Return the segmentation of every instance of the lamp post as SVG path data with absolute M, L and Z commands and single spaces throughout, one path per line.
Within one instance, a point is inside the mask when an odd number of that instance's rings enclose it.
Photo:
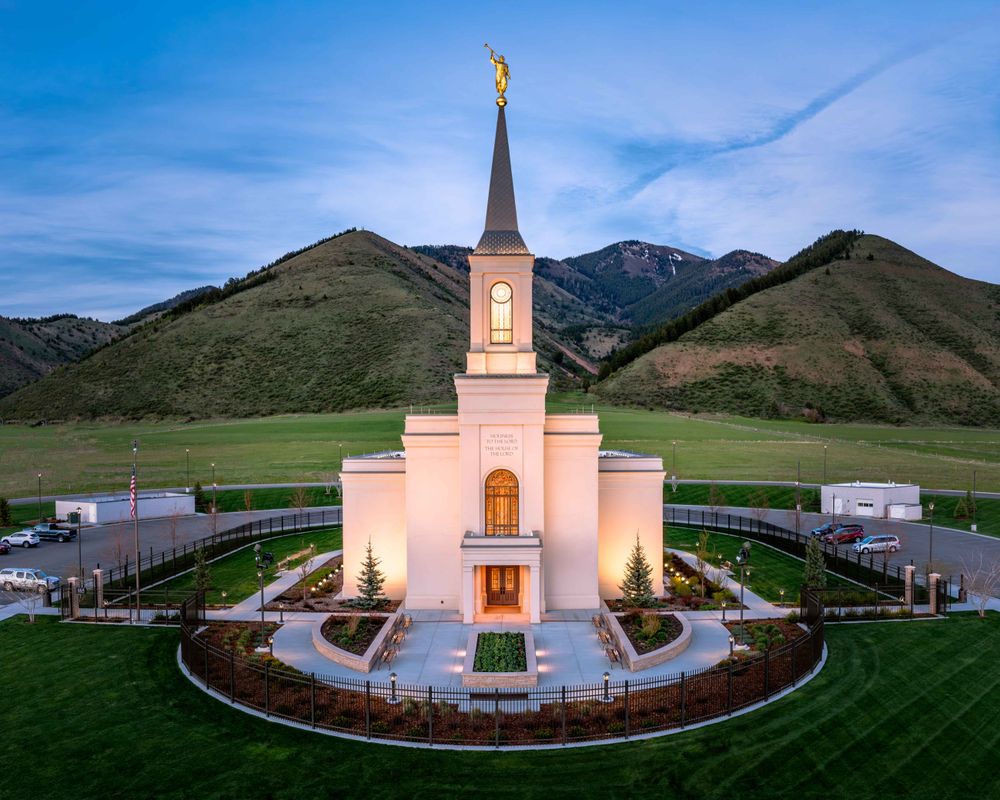
M 338 442 L 338 455 L 340 464 L 342 470 L 343 466 L 343 442 Z
M 41 494 L 42 490 L 41 485 L 42 473 L 39 472 L 37 475 L 38 483 L 38 519 L 39 525 L 42 521 L 42 505 Z
M 269 655 L 273 658 L 273 649 L 274 637 L 270 635 L 267 640 L 268 644 Z
M 134 439 L 132 443 L 133 461 L 132 477 L 135 495 L 135 509 L 132 515 L 133 517 L 135 561 L 135 583 L 136 603 L 137 621 L 141 622 L 140 573 L 141 575 L 140 564 L 139 519 L 138 490 L 135 483 L 136 479 L 137 461 L 138 441 Z
M 722 621 L 725 622 L 726 620 L 726 613 L 727 603 L 725 600 L 721 601 L 722 615 Z
M 227 610 L 227 602 L 228 592 L 225 590 L 221 590 L 221 594 L 223 601 L 223 610 Z
M 971 530 L 976 533 L 977 530 L 976 507 L 976 487 L 977 471 L 973 469 L 972 482 L 972 519 Z
M 217 489 L 216 485 L 216 481 L 215 464 L 213 463 L 211 464 L 212 472 L 213 495 L 212 504 L 212 510 L 213 514 L 217 512 L 216 497 L 216 493 Z
M 186 447 L 186 481 L 185 492 L 189 494 L 191 490 L 190 473 L 190 449 Z
M 676 448 L 677 442 L 673 440 L 672 445 L 672 476 L 675 477 L 676 475 Z
M 265 642 L 265 621 L 264 598 L 264 570 L 258 567 L 257 574 L 259 582 L 261 625 L 261 647 L 263 647 Z
M 824 444 L 823 449 L 823 483 L 826 484 L 827 482 L 827 456 L 828 446 Z
M 928 567 L 928 574 L 933 570 L 933 543 L 934 521 L 934 511 L 935 505 L 933 501 L 931 501 L 928 506 L 930 513 L 929 544 Z
M 79 507 L 76 509 L 77 521 L 78 558 L 78 567 L 81 580 L 83 582 L 82 555 L 81 521 L 82 509 L 83 508 Z
M 397 681 L 397 674 L 393 671 L 389 677 L 391 690 L 390 695 L 386 702 L 391 705 L 399 704 L 401 700 L 397 695 L 396 687 Z
M 734 655 L 734 650 L 735 638 L 732 634 L 728 637 L 729 645 L 729 656 L 731 660 Z
M 740 582 L 740 623 L 739 627 L 741 644 L 745 642 L 744 625 L 744 592 L 747 578 L 749 574 L 750 542 L 745 540 L 737 557 L 740 568 L 741 577 Z
M 784 608 L 784 602 L 785 590 L 786 589 L 783 588 L 779 589 L 780 601 L 780 606 Z
M 609 686 L 610 676 L 609 672 L 605 671 L 602 676 L 603 682 L 603 695 L 601 698 L 601 702 L 605 703 L 609 703 L 613 702 L 613 698 L 610 694 L 610 688 Z
M 796 532 L 797 536 L 801 535 L 801 513 L 802 509 L 801 496 L 801 460 L 799 459 L 797 463 L 796 496 Z

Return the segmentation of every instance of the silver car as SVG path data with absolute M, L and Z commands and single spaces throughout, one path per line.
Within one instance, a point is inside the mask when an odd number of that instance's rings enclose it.
M 52 590 L 58 588 L 61 580 L 57 577 L 48 575 L 40 569 L 24 568 L 5 568 L 0 571 L 0 587 L 4 591 L 32 591 L 40 593 L 47 589 Z
M 22 530 L 22 531 L 5 535 L 1 541 L 6 542 L 10 547 L 20 546 L 26 548 L 33 547 L 37 547 L 40 541 L 39 535 L 35 532 L 30 530 Z
M 891 553 L 901 549 L 901 543 L 898 537 L 894 535 L 871 535 L 852 545 L 853 552 L 864 554 L 868 554 L 874 552 L 883 552 L 887 551 Z

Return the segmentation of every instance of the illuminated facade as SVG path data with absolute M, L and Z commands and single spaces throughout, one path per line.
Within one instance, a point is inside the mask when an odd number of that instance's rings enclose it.
M 459 611 L 466 623 L 504 616 L 538 623 L 546 610 L 599 608 L 600 598 L 616 596 L 628 553 L 638 534 L 654 569 L 654 587 L 662 586 L 662 461 L 657 457 L 600 449 L 601 435 L 595 414 L 546 414 L 547 374 L 538 372 L 532 342 L 532 286 L 534 261 L 518 230 L 504 108 L 499 107 L 485 230 L 470 260 L 470 340 L 465 372 L 454 376 L 458 407 L 456 415 L 407 415 L 402 439 L 403 450 L 345 459 L 343 468 L 345 596 L 355 596 L 366 543 L 370 540 L 387 578 L 386 592 L 412 609 Z

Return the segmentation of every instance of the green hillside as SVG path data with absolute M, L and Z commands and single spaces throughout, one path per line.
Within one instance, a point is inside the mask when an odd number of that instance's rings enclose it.
M 20 387 L 49 373 L 57 366 L 75 361 L 91 351 L 122 335 L 127 329 L 119 325 L 65 314 L 38 319 L 13 319 L 0 316 L 0 396 L 6 395 Z
M 737 413 L 752 416 L 851 419 L 897 423 L 926 422 L 978 425 L 995 424 L 1000 417 L 1000 286 L 964 279 L 879 236 L 864 235 L 851 246 L 851 255 L 748 297 L 674 341 L 655 348 L 612 375 L 593 389 L 606 401 L 654 407 Z
M 456 270 L 413 254 L 369 232 L 355 232 L 334 238 L 272 268 L 273 276 L 245 290 L 179 315 L 168 314 L 79 363 L 64 368 L 0 401 L 0 416 L 31 419 L 252 416 L 292 411 L 326 411 L 446 400 L 451 390 L 449 375 L 460 367 L 467 336 L 467 283 Z

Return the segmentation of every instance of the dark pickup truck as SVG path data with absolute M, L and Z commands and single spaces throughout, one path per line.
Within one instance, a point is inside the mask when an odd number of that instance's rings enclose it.
M 40 539 L 50 541 L 66 542 L 75 539 L 78 532 L 74 529 L 63 529 L 59 528 L 53 523 L 43 523 L 38 525 L 33 526 L 30 530 L 38 535 Z

